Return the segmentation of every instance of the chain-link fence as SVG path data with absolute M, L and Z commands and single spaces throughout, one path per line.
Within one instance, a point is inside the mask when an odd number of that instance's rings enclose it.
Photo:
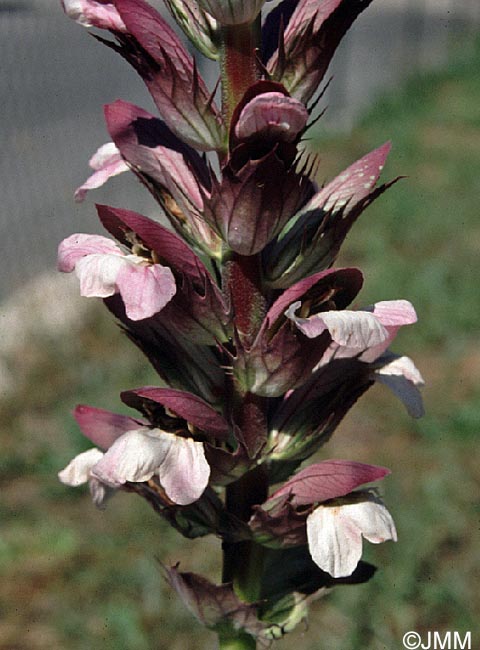
M 0 275 L 0 301 L 40 271 L 54 268 L 57 243 L 72 232 L 100 232 L 91 196 L 83 205 L 73 203 L 73 191 L 88 175 L 87 160 L 96 148 L 108 139 L 102 116 L 102 105 L 120 97 L 155 111 L 147 92 L 139 79 L 118 56 L 88 36 L 86 32 L 64 16 L 58 0 L 0 0 L 0 235 L 2 243 L 2 269 Z M 376 0 L 358 21 L 337 54 L 331 72 L 335 77 L 325 101 L 330 107 L 327 118 L 333 126 L 348 128 L 359 112 L 368 105 L 376 91 L 395 84 L 403 77 L 420 67 L 436 65 L 444 61 L 451 41 L 479 22 L 480 4 L 477 0 Z M 146 192 L 140 190 L 134 178 L 127 179 L 125 175 L 95 193 L 94 201 L 110 203 L 150 214 L 156 209 Z

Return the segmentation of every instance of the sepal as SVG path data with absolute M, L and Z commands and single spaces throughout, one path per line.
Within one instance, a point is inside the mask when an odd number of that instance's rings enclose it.
M 387 351 L 372 364 L 373 372 L 372 377 L 378 382 L 385 385 L 401 400 L 410 416 L 418 419 L 424 415 L 424 410 L 422 397 L 419 388 L 425 383 L 421 374 L 413 362 L 409 357 L 396 355 Z
M 278 48 L 268 62 L 267 68 L 273 79 L 282 83 L 293 96 L 305 103 L 309 101 L 322 81 L 335 51 L 341 40 L 359 14 L 370 4 L 371 0 L 327 0 L 319 4 L 317 0 L 300 0 L 287 25 L 284 33 L 280 32 Z
M 181 41 L 158 12 L 143 0 L 112 0 L 126 28 L 126 32 L 113 32 L 117 43 L 100 40 L 121 54 L 136 70 L 144 81 L 162 117 L 174 133 L 184 141 L 202 151 L 216 150 L 220 151 L 224 149 L 224 141 L 222 120 L 212 96 L 198 72 L 194 60 L 184 47 Z
M 197 3 L 190 0 L 165 0 L 165 3 L 176 21 L 186 35 L 200 52 L 210 59 L 217 60 L 220 55 L 220 31 L 217 21 L 198 6 Z
M 225 374 L 219 363 L 219 358 L 215 349 L 194 343 L 181 336 L 177 336 L 172 327 L 162 323 L 155 319 L 148 319 L 144 321 L 132 321 L 126 316 L 124 306 L 121 300 L 115 296 L 105 300 L 105 304 L 111 312 L 122 324 L 127 335 L 142 351 L 163 380 L 173 388 L 189 391 L 201 397 L 210 404 L 221 407 L 225 388 Z
M 311 185 L 309 179 L 297 173 L 294 167 L 288 166 L 277 156 L 277 152 L 274 148 L 262 158 L 255 160 L 248 160 L 235 172 L 231 166 L 224 169 L 221 181 L 213 179 L 211 196 L 205 196 L 204 205 L 204 218 L 222 237 L 230 249 L 241 255 L 249 256 L 258 253 L 278 234 L 290 216 L 303 205 L 310 195 Z
M 273 478 L 280 480 L 291 472 L 292 464 L 298 464 L 316 451 L 327 442 L 345 415 L 357 400 L 373 383 L 370 367 L 354 359 L 335 360 L 315 371 L 304 385 L 285 396 L 272 418 L 268 442 L 264 455 L 271 460 L 270 469 Z
M 289 96 L 281 85 L 268 81 L 259 81 L 248 89 L 234 111 L 231 122 L 229 145 L 230 151 L 228 159 L 222 169 L 222 179 L 218 181 L 212 173 L 212 192 L 204 191 L 204 217 L 222 237 L 230 249 L 241 255 L 249 256 L 258 253 L 280 232 L 287 220 L 303 206 L 313 193 L 313 185 L 306 172 L 306 165 L 301 167 L 297 158 L 297 146 L 306 125 L 308 113 L 302 104 Z
M 350 229 L 362 213 L 372 202 L 398 179 L 374 189 L 383 168 L 390 148 L 390 143 L 386 143 L 357 161 L 317 192 L 291 220 L 266 251 L 264 268 L 267 284 L 273 288 L 286 288 L 303 277 L 330 267 L 335 260 L 342 244 Z
M 211 185 L 209 169 L 204 161 L 194 149 L 178 139 L 163 121 L 134 105 L 117 99 L 114 103 L 105 106 L 104 111 L 108 130 L 119 151 L 130 167 L 160 203 L 173 228 L 193 245 L 201 248 L 210 255 L 218 255 L 221 247 L 221 241 L 208 225 L 202 216 L 203 206 L 203 192 L 209 192 Z
M 220 536 L 227 541 L 234 543 L 251 539 L 251 534 L 246 524 L 226 511 L 221 500 L 211 488 L 207 487 L 200 498 L 192 504 L 180 506 L 170 500 L 156 478 L 152 478 L 149 482 L 137 484 L 127 484 L 124 489 L 135 492 L 147 500 L 155 511 L 159 514 L 174 528 L 186 538 L 193 539 L 211 534 Z

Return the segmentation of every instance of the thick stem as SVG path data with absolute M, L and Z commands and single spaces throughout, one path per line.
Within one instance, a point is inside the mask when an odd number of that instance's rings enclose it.
M 222 31 L 221 73 L 222 77 L 222 106 L 225 123 L 229 125 L 235 107 L 242 98 L 245 92 L 257 79 L 256 50 L 258 46 L 258 33 L 257 24 L 231 25 L 223 25 Z
M 249 346 L 253 341 L 266 313 L 266 300 L 262 293 L 261 286 L 261 272 L 259 255 L 247 257 L 233 254 L 231 258 L 226 264 L 224 270 L 224 289 L 230 295 L 235 316 L 235 324 L 243 344 Z
M 251 636 L 245 633 L 239 633 L 235 636 L 219 635 L 219 650 L 256 650 L 256 643 L 255 639 Z
M 222 109 L 225 122 L 228 129 L 235 108 L 247 90 L 257 79 L 256 51 L 259 41 L 259 20 L 254 24 L 222 26 L 222 49 L 221 62 L 222 84 Z M 258 256 L 245 257 L 234 254 L 225 265 L 223 274 L 224 290 L 231 297 L 237 331 L 244 345 L 248 347 L 252 343 L 264 317 L 266 309 L 266 302 L 261 290 L 260 260 Z M 263 561 L 263 548 L 251 541 L 236 543 L 224 542 L 223 582 L 232 582 L 237 595 L 244 601 L 253 602 L 259 598 Z M 226 488 L 226 510 L 243 521 L 248 521 L 252 513 L 252 506 L 263 502 L 268 494 L 268 481 L 262 467 L 257 467 Z M 240 426 L 247 426 L 253 439 L 262 427 L 264 419 L 264 405 L 247 399 L 245 395 L 234 395 L 232 405 Z M 221 634 L 219 638 L 219 650 L 256 650 L 256 639 L 243 631 Z M 252 438 L 252 448 L 256 444 Z

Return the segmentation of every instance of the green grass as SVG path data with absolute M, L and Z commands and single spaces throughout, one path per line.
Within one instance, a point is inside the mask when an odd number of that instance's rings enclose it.
M 389 394 L 376 386 L 349 415 L 325 451 L 326 456 L 385 464 L 394 470 L 382 488 L 399 530 L 399 544 L 365 545 L 365 558 L 380 566 L 376 577 L 366 585 L 339 589 L 313 606 L 309 627 L 278 643 L 278 647 L 308 650 L 393 650 L 400 647 L 403 634 L 410 630 L 470 630 L 478 643 L 478 510 L 475 487 L 480 478 L 477 438 L 480 428 L 480 353 L 478 349 L 478 276 L 480 169 L 480 42 L 473 53 L 455 59 L 445 71 L 413 79 L 402 91 L 381 99 L 350 136 L 329 138 L 319 130 L 317 147 L 322 159 L 321 173 L 327 179 L 388 138 L 394 142 L 384 178 L 408 175 L 366 212 L 350 234 L 338 264 L 358 264 L 367 277 L 360 304 L 399 297 L 412 299 L 420 316 L 419 324 L 403 333 L 394 347 L 414 356 L 427 381 L 425 392 L 427 417 L 413 423 Z M 79 333 L 62 339 L 28 340 L 15 363 L 20 387 L 14 396 L 0 400 L 1 444 L 0 627 L 0 650 L 92 650 L 189 650 L 213 647 L 213 635 L 200 628 L 164 584 L 156 558 L 218 578 L 219 542 L 213 538 L 193 543 L 182 539 L 134 495 L 118 494 L 103 512 L 93 508 L 85 489 L 68 489 L 59 484 L 55 474 L 72 456 L 87 447 L 69 413 L 77 401 L 121 411 L 118 391 L 155 381 L 154 374 L 95 303 Z

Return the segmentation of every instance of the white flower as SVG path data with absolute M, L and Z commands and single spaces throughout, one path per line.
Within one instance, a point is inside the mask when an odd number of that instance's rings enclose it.
M 324 571 L 336 578 L 346 577 L 352 574 L 357 566 L 362 554 L 362 537 L 373 543 L 381 543 L 388 540 L 398 541 L 394 521 L 382 501 L 371 492 L 359 492 L 355 495 L 337 500 L 331 504 L 318 506 L 307 518 L 307 535 L 310 554 L 315 563 Z

